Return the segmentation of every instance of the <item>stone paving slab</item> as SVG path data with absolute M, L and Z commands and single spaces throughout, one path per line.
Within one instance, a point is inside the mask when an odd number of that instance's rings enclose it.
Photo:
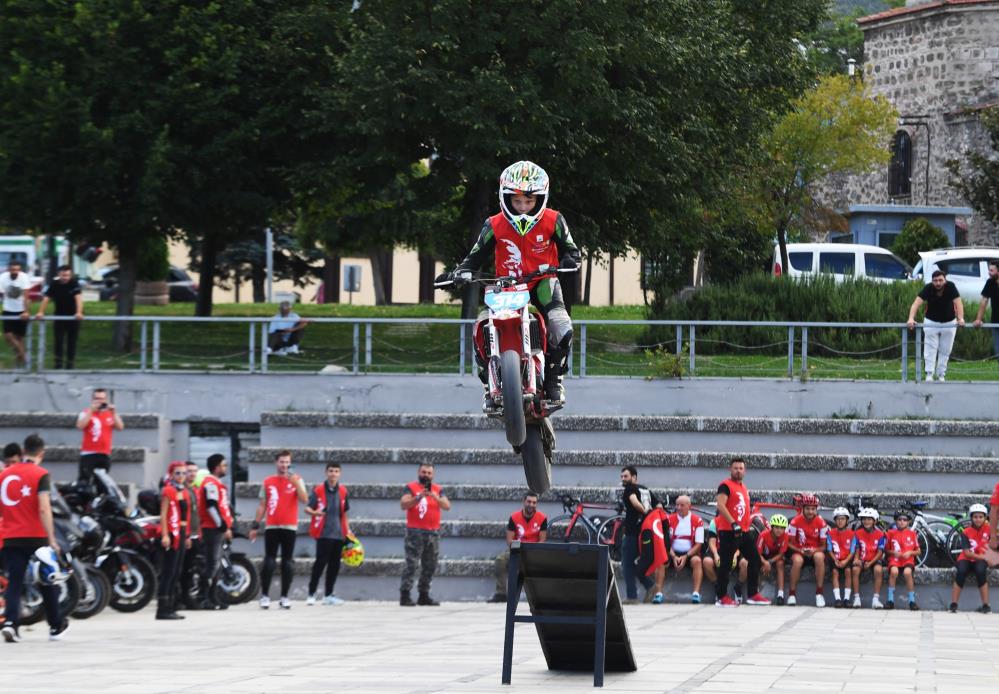
M 51 692 L 55 685 L 74 692 L 381 692 L 427 694 L 434 692 L 592 692 L 589 674 L 548 671 L 534 631 L 529 625 L 517 626 L 512 687 L 500 686 L 504 606 L 447 602 L 439 608 L 402 608 L 390 603 L 353 602 L 340 607 L 307 607 L 297 600 L 290 611 L 245 605 L 219 613 L 189 613 L 183 622 L 154 622 L 151 608 L 132 616 L 108 611 L 88 621 L 75 621 L 61 643 L 48 643 L 44 626 L 25 627 L 21 644 L 0 644 L 0 668 L 13 676 L 11 692 Z M 639 669 L 634 673 L 607 673 L 604 690 L 616 692 L 798 692 L 970 692 L 999 690 L 999 615 L 767 608 L 742 607 L 734 610 L 686 605 L 626 606 L 626 619 Z M 958 634 L 963 648 L 952 650 Z

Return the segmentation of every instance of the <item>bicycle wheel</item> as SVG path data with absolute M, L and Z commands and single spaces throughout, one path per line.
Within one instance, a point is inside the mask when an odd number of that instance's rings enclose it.
M 573 516 L 566 514 L 549 521 L 547 535 L 547 542 L 565 542 L 585 544 L 589 544 L 593 541 L 592 534 L 588 526 L 578 517 L 573 524 Z
M 623 534 L 625 516 L 622 513 L 611 517 L 602 522 L 598 529 L 597 536 L 597 544 L 602 545 L 608 545 L 610 557 L 613 561 L 621 562 L 621 546 Z
M 916 567 L 923 567 L 926 563 L 928 559 L 932 545 L 932 540 L 924 527 L 920 527 L 916 531 L 919 549 L 919 554 L 915 557 Z
M 942 520 L 927 521 L 926 526 L 927 534 L 930 540 L 931 546 L 928 560 L 930 565 L 937 567 L 949 567 L 948 547 L 947 540 L 954 525 Z
M 965 540 L 964 529 L 971 525 L 970 519 L 965 519 L 958 522 L 950 531 L 946 540 L 946 552 L 949 560 L 953 566 L 956 566 L 959 556 L 965 548 Z

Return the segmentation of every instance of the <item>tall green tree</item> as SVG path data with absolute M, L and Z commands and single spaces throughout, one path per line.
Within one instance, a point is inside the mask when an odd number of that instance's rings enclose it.
M 992 152 L 968 150 L 965 154 L 965 161 L 951 160 L 946 163 L 951 176 L 950 185 L 956 189 L 983 218 L 993 225 L 999 225 L 999 107 L 991 107 L 980 112 L 979 116 L 981 124 L 989 138 Z

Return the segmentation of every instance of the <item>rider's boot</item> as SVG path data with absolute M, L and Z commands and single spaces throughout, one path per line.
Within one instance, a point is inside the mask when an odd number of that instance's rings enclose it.
M 564 403 L 565 399 L 564 389 L 562 383 L 562 375 L 568 372 L 568 357 L 570 350 L 573 335 L 571 329 L 563 337 L 557 346 L 550 346 L 546 354 L 546 364 L 544 382 L 545 398 L 559 404 Z

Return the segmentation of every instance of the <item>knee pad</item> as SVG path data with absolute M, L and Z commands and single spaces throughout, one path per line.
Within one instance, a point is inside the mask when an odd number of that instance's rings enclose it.
M 573 332 L 571 328 L 562 338 L 557 345 L 553 346 L 549 343 L 549 348 L 547 352 L 547 369 L 555 371 L 557 375 L 563 375 L 568 372 L 568 359 L 573 337 Z

